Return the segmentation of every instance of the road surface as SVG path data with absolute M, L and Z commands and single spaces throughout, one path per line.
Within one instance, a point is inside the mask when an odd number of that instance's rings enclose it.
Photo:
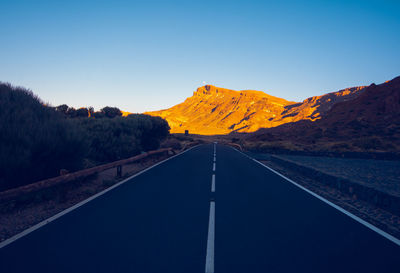
M 166 161 L 131 179 L 117 187 L 9 244 L 0 244 L 0 273 L 27 272 L 108 272 L 136 272 L 140 273 L 181 272 L 189 273 L 204 272 L 228 273 L 289 272 L 400 272 L 400 246 L 295 185 L 232 148 L 220 145 L 206 144 L 197 147 Z

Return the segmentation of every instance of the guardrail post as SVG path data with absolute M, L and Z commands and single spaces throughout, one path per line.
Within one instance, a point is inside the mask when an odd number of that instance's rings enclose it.
M 122 165 L 118 165 L 117 168 L 117 177 L 120 177 L 118 178 L 122 177 Z

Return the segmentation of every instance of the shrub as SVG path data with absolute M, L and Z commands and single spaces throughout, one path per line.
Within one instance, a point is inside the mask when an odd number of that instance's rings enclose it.
M 113 107 L 108 107 L 108 106 L 103 108 L 102 107 L 101 112 L 104 113 L 105 117 L 112 118 L 119 116 L 122 116 L 122 113 L 119 108 Z
M 71 107 L 69 107 L 66 112 L 67 117 L 72 118 L 78 117 L 77 116 L 77 110 L 75 108 Z
M 127 117 L 116 117 L 112 119 L 105 118 L 101 119 L 93 118 L 74 120 L 84 132 L 84 136 L 88 143 L 88 150 L 89 148 L 88 159 L 100 162 L 108 162 L 130 157 L 140 153 L 141 152 L 156 149 L 160 146 L 160 141 L 166 138 L 169 133 L 169 127 L 167 122 L 161 118 L 138 114 L 134 114 Z
M 169 135 L 169 127 L 167 122 L 161 118 L 138 114 L 133 114 L 126 117 L 121 117 L 121 111 L 114 107 L 104 107 L 101 112 L 94 113 L 93 108 L 81 108 L 77 110 L 66 105 L 62 105 L 53 108 L 44 105 L 42 101 L 31 92 L 23 88 L 17 88 L 0 82 L 0 190 L 16 187 L 59 175 L 61 169 L 72 171 L 80 169 L 84 166 L 91 166 L 133 156 L 143 151 L 157 149 L 162 141 Z M 97 114 L 105 118 L 98 118 Z
M 166 148 L 171 148 L 175 150 L 178 150 L 182 149 L 182 146 L 180 141 L 175 138 L 168 138 L 167 140 L 162 143 L 161 147 Z
M 95 118 L 98 119 L 104 118 L 106 117 L 104 113 L 102 112 L 95 112 L 90 116 Z
M 26 184 L 50 177 L 58 175 L 60 169 L 76 170 L 80 168 L 85 153 L 84 142 L 79 133 L 79 129 L 71 122 L 65 119 L 62 114 L 57 112 L 53 108 L 44 106 L 43 102 L 30 91 L 23 88 L 17 88 L 7 84 L 0 83 L 0 188 L 1 190 Z
M 241 140 L 239 138 L 235 138 L 235 137 L 231 139 L 231 142 L 233 143 L 237 143 Z
M 62 105 L 60 105 L 56 107 L 55 108 L 56 111 L 64 114 L 65 116 L 69 107 L 67 106 L 69 105 L 64 104 Z
M 376 137 L 363 137 L 358 139 L 353 142 L 353 145 L 362 149 L 363 151 L 376 150 L 382 147 L 383 145 L 383 144 L 380 138 Z
M 80 108 L 76 110 L 76 117 L 84 118 L 89 117 L 89 112 L 88 108 Z

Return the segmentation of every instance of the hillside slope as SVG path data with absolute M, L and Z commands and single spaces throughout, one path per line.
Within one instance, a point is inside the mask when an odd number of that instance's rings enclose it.
M 294 122 L 301 120 L 316 120 L 320 118 L 336 103 L 352 99 L 362 93 L 365 87 L 358 87 L 346 89 L 320 96 L 311 97 L 300 103 L 293 102 L 280 98 L 272 96 L 260 91 L 249 90 L 237 91 L 216 87 L 211 85 L 207 85 L 199 88 L 188 98 L 183 102 L 168 109 L 144 113 L 155 116 L 159 116 L 167 120 L 171 128 L 171 133 L 182 133 L 188 129 L 190 133 L 207 135 L 222 134 L 227 134 L 233 132 L 253 132 L 263 128 L 275 127 L 285 123 Z
M 364 149 L 370 149 L 385 150 L 396 149 L 396 145 L 400 145 L 400 76 L 390 81 L 377 85 L 373 84 L 363 89 L 363 93 L 350 101 L 343 101 L 334 105 L 322 118 L 314 122 L 306 121 L 302 121 L 284 124 L 274 128 L 262 129 L 248 136 L 248 141 L 266 141 L 287 140 L 299 143 L 311 143 L 329 141 L 345 141 L 348 143 L 352 142 Z

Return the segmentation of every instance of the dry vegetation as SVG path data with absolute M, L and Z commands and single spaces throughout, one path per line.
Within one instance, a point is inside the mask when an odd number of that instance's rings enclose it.
M 120 109 L 112 107 L 105 107 L 99 112 L 90 113 L 90 109 L 83 108 L 76 110 L 65 105 L 54 108 L 46 105 L 30 91 L 22 88 L 0 83 L 0 191 L 28 184 L 48 178 L 58 176 L 62 170 L 74 171 L 117 160 L 131 157 L 142 152 L 157 149 L 162 141 L 169 135 L 169 127 L 167 122 L 159 117 L 137 114 L 121 117 Z

